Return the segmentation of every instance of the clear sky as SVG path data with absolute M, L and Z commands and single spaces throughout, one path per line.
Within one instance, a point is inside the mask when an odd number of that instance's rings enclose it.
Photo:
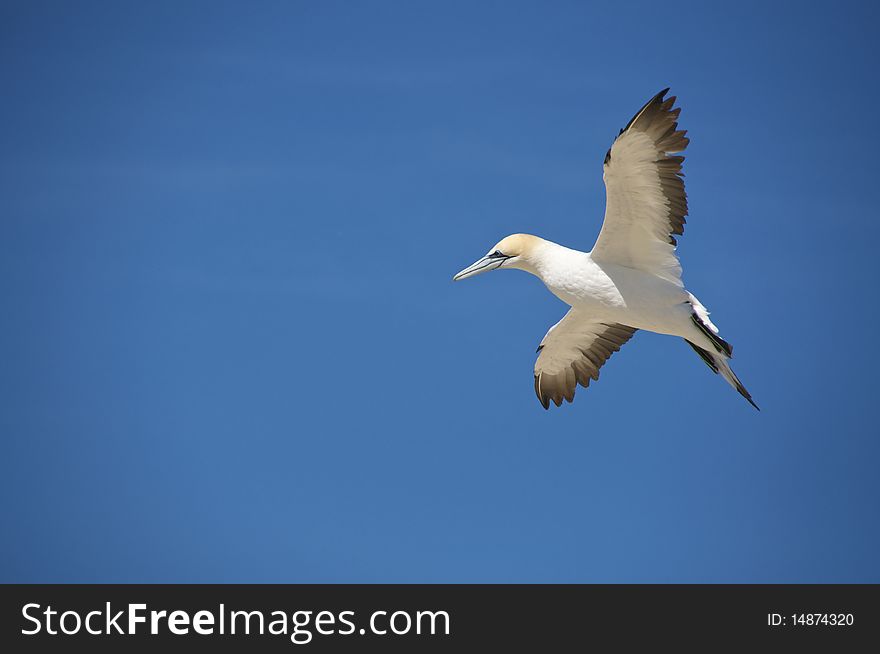
M 380 582 L 880 582 L 880 440 L 877 425 L 878 139 L 877 3 L 531 3 L 4 2 L 0 7 L 0 430 L 1 581 Z M 685 169 L 692 214 L 679 249 L 687 281 L 735 349 L 734 367 L 764 411 L 757 413 L 677 339 L 639 332 L 603 369 L 601 380 L 562 408 L 544 412 L 533 393 L 534 348 L 566 308 L 526 273 L 497 272 L 453 285 L 450 277 L 510 232 L 531 232 L 579 249 L 591 248 L 605 208 L 600 165 L 613 137 L 645 100 L 666 85 L 679 97 L 691 142 Z

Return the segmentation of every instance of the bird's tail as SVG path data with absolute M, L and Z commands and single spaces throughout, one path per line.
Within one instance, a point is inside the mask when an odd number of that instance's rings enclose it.
M 691 306 L 692 312 L 690 316 L 692 324 L 696 329 L 693 333 L 694 339 L 699 341 L 707 347 L 701 347 L 688 338 L 684 339 L 697 353 L 706 364 L 717 374 L 721 374 L 727 382 L 741 394 L 755 409 L 760 410 L 745 387 L 730 367 L 728 361 L 732 356 L 732 346 L 719 336 L 718 328 L 710 321 L 708 310 L 690 293 L 688 302 Z
M 713 352 L 702 348 L 696 345 L 688 339 L 684 339 L 710 368 L 714 373 L 719 374 L 749 402 L 755 409 L 760 410 L 748 391 L 733 371 L 728 362 L 728 358 L 723 351 Z M 730 347 L 725 343 L 728 349 Z

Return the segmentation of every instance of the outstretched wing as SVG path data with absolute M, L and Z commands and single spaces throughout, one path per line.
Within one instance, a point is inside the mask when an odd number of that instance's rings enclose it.
M 676 97 L 664 98 L 669 89 L 665 89 L 652 98 L 633 118 L 615 140 L 605 157 L 603 178 L 606 186 L 606 209 L 603 226 L 591 254 L 596 261 L 605 261 L 649 272 L 680 285 L 681 267 L 675 253 L 675 235 L 682 235 L 688 209 L 681 169 L 685 157 L 674 155 L 684 151 L 688 143 L 685 130 L 678 130 L 677 120 L 681 108 L 672 109 Z
M 587 387 L 590 381 L 598 379 L 600 369 L 610 356 L 632 337 L 637 329 L 615 323 L 603 323 L 589 318 L 572 308 L 559 322 L 550 329 L 541 342 L 534 372 L 535 391 L 541 404 L 548 410 L 551 399 L 558 407 L 565 400 L 572 402 L 574 397 L 577 384 Z

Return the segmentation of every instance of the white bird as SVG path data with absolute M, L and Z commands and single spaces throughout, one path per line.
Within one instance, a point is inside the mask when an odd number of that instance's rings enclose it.
M 683 153 L 689 141 L 677 124 L 680 108 L 673 109 L 675 96 L 665 99 L 667 88 L 649 100 L 620 132 L 605 156 L 603 177 L 607 193 L 604 223 L 591 252 L 582 252 L 527 234 L 515 234 L 502 239 L 485 256 L 453 277 L 457 281 L 499 268 L 520 269 L 539 277 L 552 293 L 571 307 L 564 317 L 549 330 L 539 345 L 534 371 L 535 392 L 546 410 L 551 400 L 559 407 L 564 399 L 572 403 L 578 383 L 587 388 L 591 379 L 597 381 L 602 364 L 640 329 L 682 337 L 714 372 L 718 373 L 758 410 L 748 392 L 729 366 L 733 348 L 719 336 L 719 329 L 710 321 L 707 309 L 683 285 L 674 235 L 682 235 L 688 209 L 682 176 Z

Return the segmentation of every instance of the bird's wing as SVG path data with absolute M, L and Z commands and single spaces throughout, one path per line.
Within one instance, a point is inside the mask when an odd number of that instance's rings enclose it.
M 652 98 L 620 132 L 605 157 L 603 178 L 606 186 L 606 209 L 603 226 L 591 254 L 594 259 L 646 271 L 681 285 L 681 266 L 675 254 L 676 241 L 673 235 L 682 235 L 688 209 L 681 169 L 685 157 L 674 155 L 684 151 L 688 143 L 685 130 L 678 130 L 677 120 L 681 108 L 673 108 L 675 96 L 665 99 L 666 89 Z
M 534 368 L 535 390 L 541 404 L 548 410 L 551 399 L 558 407 L 565 400 L 572 402 L 577 384 L 587 387 L 591 379 L 598 380 L 599 370 L 609 357 L 631 338 L 637 329 L 615 323 L 604 323 L 590 318 L 572 308 L 563 318 L 547 332 L 538 349 L 539 354 Z

